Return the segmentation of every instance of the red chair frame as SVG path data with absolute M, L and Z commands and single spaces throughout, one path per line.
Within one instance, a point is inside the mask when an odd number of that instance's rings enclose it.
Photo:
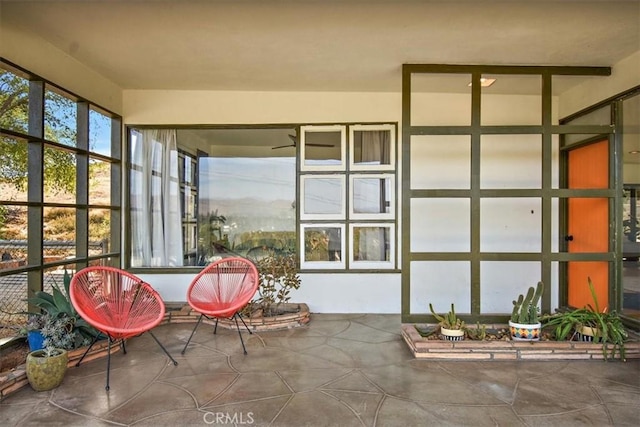
M 205 267 L 192 281 L 187 291 L 187 301 L 193 310 L 201 314 L 182 352 L 184 354 L 196 330 L 204 317 L 216 319 L 214 334 L 216 334 L 219 318 L 234 319 L 238 330 L 244 354 L 247 353 L 238 322 L 239 317 L 248 332 L 253 333 L 247 326 L 239 312 L 254 296 L 259 286 L 259 274 L 254 263 L 245 258 L 237 257 L 228 257 L 214 262 Z
M 71 280 L 69 292 L 72 304 L 78 313 L 84 320 L 103 334 L 107 336 L 108 342 L 106 390 L 109 390 L 110 354 L 112 341 L 120 339 L 124 355 L 127 353 L 123 340 L 148 332 L 172 361 L 174 365 L 178 364 L 150 330 L 156 326 L 164 319 L 165 311 L 165 306 L 160 294 L 148 284 L 136 276 L 118 268 L 103 266 L 92 266 L 84 269 L 74 274 Z M 82 361 L 99 337 L 97 335 L 75 366 L 79 366 Z

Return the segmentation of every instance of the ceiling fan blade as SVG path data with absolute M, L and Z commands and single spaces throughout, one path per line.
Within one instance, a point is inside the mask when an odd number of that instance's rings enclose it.
M 290 144 L 292 145 L 284 145 L 280 146 L 272 147 L 272 149 L 279 149 L 284 148 L 295 147 L 295 144 Z
M 288 136 L 291 140 L 293 143 L 294 144 L 298 143 L 297 142 L 297 137 L 294 135 L 288 134 Z
M 325 144 L 309 143 L 304 144 L 307 146 L 320 147 L 325 147 L 329 148 L 330 147 L 334 147 L 334 145 L 329 144 Z

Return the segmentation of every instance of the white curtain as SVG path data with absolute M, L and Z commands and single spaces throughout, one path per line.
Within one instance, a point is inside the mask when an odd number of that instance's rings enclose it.
M 171 129 L 133 130 L 131 141 L 131 209 L 132 267 L 143 267 L 183 266 L 183 247 L 178 166 L 178 154 L 176 140 L 176 131 Z
M 361 161 L 365 163 L 380 164 L 389 164 L 390 160 L 390 133 L 387 131 L 367 131 L 362 133 L 362 148 Z

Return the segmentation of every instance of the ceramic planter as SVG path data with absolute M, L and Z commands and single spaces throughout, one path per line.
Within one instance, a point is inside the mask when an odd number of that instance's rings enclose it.
M 26 366 L 26 374 L 32 388 L 36 391 L 43 391 L 50 390 L 60 385 L 64 377 L 67 368 L 68 354 L 67 350 L 58 349 L 59 354 L 46 357 L 46 350 L 37 350 L 32 352 L 27 355 Z
M 512 339 L 518 341 L 539 341 L 541 333 L 541 323 L 539 322 L 535 324 L 522 324 L 509 321 L 510 334 Z
M 580 341 L 590 342 L 594 341 L 594 338 L 597 334 L 597 328 L 595 328 L 587 326 L 582 326 L 580 330 L 579 332 L 578 330 L 578 337 Z
M 455 341 L 460 341 L 464 339 L 464 330 L 460 329 L 446 329 L 448 328 L 441 327 L 440 331 L 441 335 L 444 340 Z
M 44 343 L 44 338 L 40 330 L 32 330 L 27 332 L 27 339 L 29 346 L 29 351 L 34 351 L 39 350 L 44 348 L 43 341 Z

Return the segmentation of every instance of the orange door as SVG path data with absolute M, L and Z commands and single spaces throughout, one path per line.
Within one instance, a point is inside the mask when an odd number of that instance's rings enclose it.
M 573 253 L 609 252 L 609 204 L 607 198 L 569 198 L 568 203 L 568 252 Z M 604 140 L 599 142 L 583 146 L 570 151 L 568 157 L 568 185 L 570 189 L 609 189 L 609 156 L 608 141 Z M 588 285 L 588 277 L 590 277 L 596 290 L 600 310 L 604 310 L 608 305 L 609 274 L 607 262 L 588 262 L 577 261 L 568 263 L 568 304 L 573 307 L 583 307 L 587 304 L 594 304 Z

